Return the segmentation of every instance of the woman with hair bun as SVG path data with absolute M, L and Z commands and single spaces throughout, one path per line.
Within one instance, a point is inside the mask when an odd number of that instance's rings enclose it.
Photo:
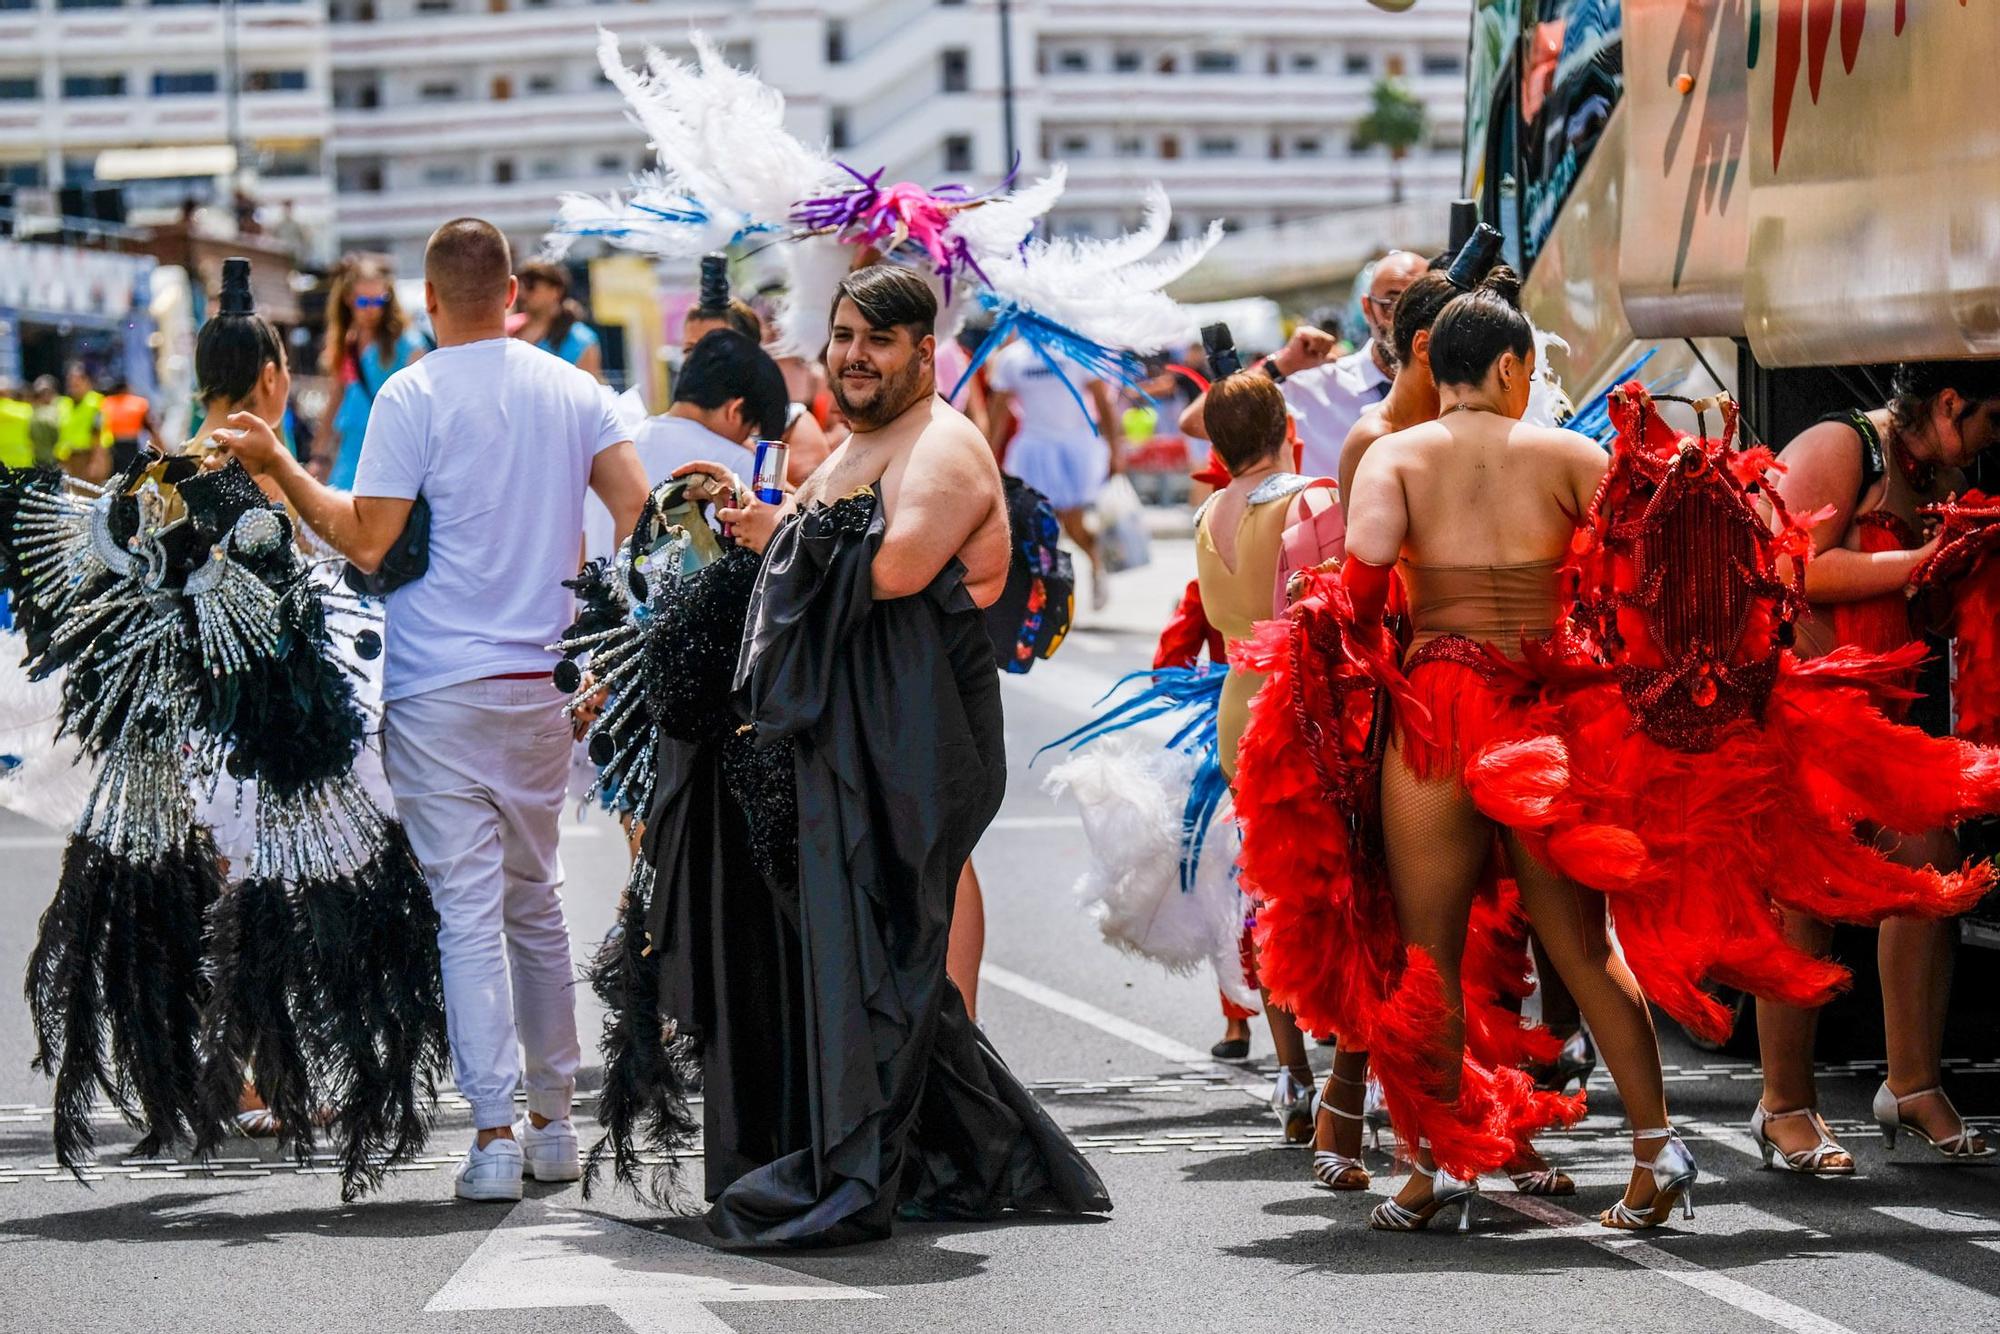
M 1832 511 L 1814 530 L 1803 586 L 1812 613 L 1798 622 L 1797 653 L 1814 658 L 1846 644 L 1879 654 L 1922 639 L 1933 648 L 1920 673 L 1908 720 L 1932 735 L 1950 735 L 1948 645 L 1922 613 L 1930 604 L 1912 600 L 1913 576 L 1939 544 L 1925 538 L 1924 509 L 1966 488 L 1965 466 L 2000 439 L 2000 361 L 1908 363 L 1896 369 L 1889 403 L 1872 411 L 1849 410 L 1828 414 L 1784 447 L 1777 490 L 1794 514 Z M 1991 1156 L 1991 1144 L 1961 1118 L 1941 1087 L 1941 1058 L 1955 927 L 1949 919 L 1893 918 L 1880 925 L 1877 948 L 1887 1054 L 1887 1076 L 1875 1095 L 1874 1112 L 1888 1143 L 1906 1131 L 1951 1160 Z M 1819 1175 L 1852 1175 L 1855 1158 L 1835 1140 L 1818 1113 L 1812 1058 L 1818 1011 L 1760 1001 L 1756 1007 L 1764 1087 L 1750 1127 L 1767 1167 Z M 1948 827 L 1917 837 L 1878 836 L 1881 848 L 1899 865 L 1954 868 L 1960 859 L 1956 839 Z M 1825 953 L 1833 934 L 1829 924 L 1788 912 L 1786 939 L 1814 953 Z

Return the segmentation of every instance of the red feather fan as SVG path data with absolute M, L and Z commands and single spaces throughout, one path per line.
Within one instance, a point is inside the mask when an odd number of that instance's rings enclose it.
M 1920 589 L 1949 588 L 1952 604 L 1955 672 L 1953 686 L 1958 735 L 1982 744 L 2000 743 L 2000 614 L 2000 561 L 1993 557 L 2000 544 L 2000 502 L 1972 490 L 1954 502 L 1929 508 L 1924 512 L 1940 520 L 1939 549 L 1914 573 L 1912 582 Z
M 1566 873 L 1609 892 L 1621 947 L 1647 995 L 1691 1029 L 1720 1039 L 1730 1019 L 1706 989 L 1716 982 L 1795 1005 L 1820 1005 L 1846 980 L 1844 971 L 1783 942 L 1779 907 L 1850 922 L 1961 912 L 1992 886 L 1990 867 L 1947 872 L 1897 867 L 1856 831 L 1858 821 L 1913 834 L 2000 809 L 2000 754 L 1897 724 L 1885 715 L 1922 653 L 1919 645 L 1876 656 L 1851 647 L 1805 663 L 1783 647 L 1783 627 L 1803 609 L 1799 581 L 1778 578 L 1777 554 L 1796 550 L 1807 523 L 1765 492 L 1779 519 L 1775 537 L 1749 494 L 1757 476 L 1729 451 L 1736 411 L 1728 404 L 1721 439 L 1679 436 L 1660 418 L 1641 386 L 1627 384 L 1611 396 L 1618 437 L 1612 463 L 1575 549 L 1579 591 L 1573 626 L 1598 652 L 1549 665 L 1537 736 L 1489 748 L 1468 768 L 1468 785 L 1483 812 L 1535 836 Z M 1621 845 L 1629 829 L 1643 837 L 1642 856 Z

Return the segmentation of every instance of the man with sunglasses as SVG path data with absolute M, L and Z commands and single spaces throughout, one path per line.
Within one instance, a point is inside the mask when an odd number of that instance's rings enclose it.
M 1390 251 L 1375 262 L 1361 308 L 1371 337 L 1358 351 L 1336 359 L 1327 359 L 1336 344 L 1333 336 L 1313 326 L 1300 326 L 1285 347 L 1263 360 L 1259 366 L 1280 384 L 1294 419 L 1301 446 L 1299 471 L 1308 476 L 1337 476 L 1340 450 L 1349 430 L 1365 411 L 1385 396 L 1395 371 L 1391 330 L 1395 304 L 1409 284 L 1428 268 L 1428 260 L 1407 250 Z M 1196 399 L 1181 415 L 1182 433 L 1205 440 L 1204 397 Z

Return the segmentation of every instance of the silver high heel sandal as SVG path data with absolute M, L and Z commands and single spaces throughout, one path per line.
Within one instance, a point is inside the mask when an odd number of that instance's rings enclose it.
M 1663 1139 L 1667 1141 L 1650 1161 L 1633 1158 L 1634 1166 L 1648 1169 L 1652 1173 L 1656 1192 L 1654 1199 L 1641 1209 L 1628 1205 L 1622 1198 L 1600 1216 L 1600 1223 L 1605 1227 L 1621 1230 L 1638 1230 L 1659 1226 L 1669 1218 L 1676 1203 L 1681 1204 L 1684 1218 L 1693 1218 L 1692 1187 L 1700 1175 L 1691 1154 L 1671 1127 L 1634 1131 L 1634 1140 Z
M 1537 1082 L 1538 1090 L 1560 1094 L 1566 1092 L 1570 1082 L 1575 1081 L 1579 1092 L 1585 1092 L 1590 1078 L 1597 1068 L 1598 1056 L 1594 1045 L 1586 1030 L 1581 1027 L 1564 1042 L 1554 1064 Z
M 1386 1107 L 1386 1100 L 1380 1083 L 1371 1076 L 1365 1082 L 1362 1118 L 1364 1130 L 1370 1137 L 1371 1146 L 1379 1151 L 1381 1146 L 1382 1131 L 1390 1125 L 1390 1119 Z
M 1314 1148 L 1313 1175 L 1318 1184 L 1334 1191 L 1349 1192 L 1365 1190 L 1371 1183 L 1370 1173 L 1361 1159 L 1334 1151 Z M 1348 1112 L 1326 1104 L 1322 1090 L 1314 1093 L 1313 1108 L 1316 1135 L 1317 1117 L 1322 1108 L 1336 1117 L 1356 1121 L 1364 1121 L 1364 1114 Z M 1354 1083 L 1336 1075 L 1329 1077 L 1341 1083 Z M 1349 1174 L 1359 1173 L 1358 1181 Z
M 1851 1154 L 1832 1137 L 1824 1121 L 1813 1107 L 1770 1114 L 1760 1100 L 1749 1123 L 1750 1134 L 1760 1150 L 1764 1168 L 1824 1176 L 1852 1176 L 1856 1170 Z M 1808 1148 L 1788 1152 L 1780 1148 L 1769 1136 L 1767 1126 L 1776 1121 L 1805 1117 L 1818 1136 L 1818 1142 Z M 1848 1158 L 1845 1163 L 1829 1164 L 1828 1160 L 1836 1156 Z
M 1455 1231 L 1465 1234 L 1469 1229 L 1469 1214 L 1473 1200 L 1479 1193 L 1476 1180 L 1456 1178 L 1435 1167 L 1427 1171 L 1413 1165 L 1413 1172 L 1428 1176 L 1432 1183 L 1432 1198 L 1425 1206 L 1413 1210 L 1391 1199 L 1380 1204 L 1370 1213 L 1369 1224 L 1372 1229 L 1396 1232 L 1424 1231 L 1434 1219 L 1454 1205 L 1460 1209 Z M 1419 1140 L 1419 1149 L 1428 1148 L 1428 1141 Z
M 1280 1068 L 1270 1105 L 1277 1116 L 1287 1143 L 1295 1145 L 1310 1143 L 1313 1135 L 1314 1102 L 1317 1091 L 1312 1081 L 1300 1082 L 1290 1070 Z
M 1963 1119 L 1939 1085 L 1902 1096 L 1895 1095 L 1885 1080 L 1874 1096 L 1872 1110 L 1884 1137 L 1885 1148 L 1893 1150 L 1898 1132 L 1906 1132 L 1922 1140 L 1942 1156 L 1951 1159 L 1977 1159 L 1995 1156 L 1992 1144 L 1978 1143 L 1982 1138 L 1981 1132 Z M 1902 1105 L 1935 1094 L 1958 1121 L 1960 1128 L 1957 1134 L 1935 1139 L 1919 1125 L 1902 1118 Z

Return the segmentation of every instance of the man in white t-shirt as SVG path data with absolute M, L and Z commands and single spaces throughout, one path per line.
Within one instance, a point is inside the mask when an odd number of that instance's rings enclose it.
M 303 521 L 365 571 L 377 569 L 400 535 L 419 495 L 431 509 L 428 570 L 387 595 L 384 666 L 385 766 L 401 820 L 425 870 L 437 911 L 447 1017 L 457 1086 L 471 1104 L 477 1135 L 454 1184 L 459 1198 L 520 1200 L 524 1170 L 539 1180 L 575 1180 L 581 1172 L 570 1108 L 579 1061 L 573 964 L 559 891 L 558 831 L 573 743 L 548 649 L 574 617 L 573 597 L 561 582 L 576 574 L 586 488 L 605 501 L 620 535 L 631 531 L 645 498 L 645 479 L 626 432 L 592 376 L 505 332 L 516 289 L 506 238 L 485 221 L 459 218 L 433 233 L 425 256 L 426 304 L 438 338 L 438 349 L 388 379 L 374 401 L 352 496 L 312 479 L 262 422 L 239 413 L 216 438 L 254 472 L 274 477 Z M 517 1128 L 512 1107 L 524 1050 L 529 1118 Z
M 754 472 L 754 441 L 783 438 L 791 400 L 781 368 L 755 341 L 735 330 L 722 329 L 706 334 L 686 355 L 673 384 L 673 402 L 667 413 L 644 420 L 633 429 L 633 444 L 650 487 L 657 487 L 688 462 L 704 461 L 725 465 L 748 485 Z M 586 520 L 586 553 L 593 558 L 610 555 L 612 540 L 610 515 L 594 497 L 588 502 Z
M 1301 447 L 1299 471 L 1313 477 L 1337 477 L 1341 447 L 1355 422 L 1386 395 L 1394 374 L 1392 323 L 1395 306 L 1405 288 L 1428 268 L 1427 259 L 1407 251 L 1393 251 L 1376 261 L 1362 306 L 1371 337 L 1358 351 L 1328 360 L 1337 343 L 1332 335 L 1306 324 L 1298 328 L 1284 348 L 1259 362 L 1257 367 L 1279 382 L 1294 418 Z M 1202 417 L 1206 397 L 1197 398 L 1181 415 L 1183 433 L 1207 439 Z
M 1000 349 L 989 361 L 986 433 L 998 452 L 997 432 L 1011 414 L 1018 427 L 1005 446 L 1004 468 L 1046 497 L 1070 539 L 1086 554 L 1092 569 L 1093 606 L 1103 607 L 1109 591 L 1096 540 L 1084 521 L 1108 475 L 1122 469 L 1121 419 L 1110 387 L 1069 358 L 1041 350 L 1023 339 Z

